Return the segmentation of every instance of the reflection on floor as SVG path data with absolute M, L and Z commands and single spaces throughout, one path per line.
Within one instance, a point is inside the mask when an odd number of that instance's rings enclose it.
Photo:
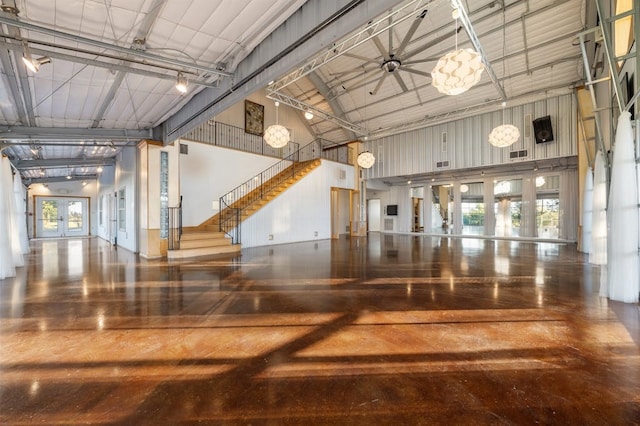
M 232 261 L 213 260 L 170 264 L 164 261 L 146 261 L 97 239 L 32 241 L 32 254 L 17 278 L 0 280 L 0 424 L 64 423 L 174 424 L 184 422 L 227 424 L 621 424 L 640 423 L 640 323 L 638 306 L 614 303 L 597 297 L 599 269 L 589 265 L 573 245 L 373 234 L 366 238 L 322 241 L 243 250 L 243 256 Z

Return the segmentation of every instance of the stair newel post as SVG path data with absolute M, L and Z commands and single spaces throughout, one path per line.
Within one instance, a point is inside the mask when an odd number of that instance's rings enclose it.
M 240 244 L 240 209 L 236 209 L 236 239 L 235 244 Z

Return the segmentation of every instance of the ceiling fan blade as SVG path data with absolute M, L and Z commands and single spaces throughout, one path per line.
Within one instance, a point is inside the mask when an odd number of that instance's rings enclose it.
M 423 76 L 431 78 L 431 74 L 427 72 L 422 71 L 413 69 L 407 67 L 403 67 L 402 70 L 407 72 Z
M 380 78 L 378 73 L 377 75 L 377 72 L 376 75 L 372 77 L 370 76 L 366 76 L 363 78 L 347 86 L 344 86 L 346 91 L 352 91 L 358 89 L 371 83 L 375 81 Z
M 381 55 L 383 59 L 388 59 L 388 53 L 385 49 L 382 43 L 378 37 L 379 36 L 375 36 L 370 39 L 373 41 Z
M 373 63 L 377 65 L 381 64 L 380 63 L 380 61 L 362 56 L 360 55 L 350 53 L 346 52 L 348 53 L 343 53 L 343 56 L 351 57 L 351 58 L 360 60 L 366 62 Z
M 388 44 L 389 48 L 388 50 L 390 54 L 393 52 L 393 24 L 392 19 L 393 18 L 389 17 L 388 22 L 389 22 L 388 39 Z
M 401 76 L 400 76 L 398 72 L 394 72 L 393 75 L 400 86 L 403 92 L 407 92 L 409 90 Z
M 434 46 L 451 37 L 451 34 L 445 34 L 411 51 L 404 55 L 405 58 L 409 58 L 421 52 L 430 47 Z M 456 30 L 456 34 L 460 32 L 463 26 L 459 26 Z
M 411 39 L 415 33 L 418 27 L 423 20 L 427 13 L 427 10 L 423 10 L 421 14 L 414 20 L 397 50 L 394 54 L 396 56 L 401 56 L 404 50 Z
M 439 58 L 435 57 L 431 57 L 433 58 L 418 59 L 410 61 L 402 62 L 402 64 L 403 66 L 408 65 L 414 65 L 424 63 L 435 62 L 439 60 Z
M 388 73 L 384 73 L 378 82 L 376 86 L 373 91 L 370 92 L 371 95 L 376 95 L 388 75 Z
M 364 79 L 371 76 L 370 72 L 373 71 L 375 72 L 377 79 L 378 74 L 376 71 L 380 70 L 379 66 L 372 67 L 365 67 L 361 68 L 359 67 L 353 70 L 351 77 L 345 77 L 343 81 L 339 82 L 343 85 L 351 85 L 355 81 L 359 81 L 360 79 Z M 338 80 L 338 78 L 335 79 Z

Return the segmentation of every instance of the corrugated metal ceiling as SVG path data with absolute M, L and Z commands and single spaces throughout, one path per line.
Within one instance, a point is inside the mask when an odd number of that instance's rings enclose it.
M 34 27 L 1 26 L 5 38 L 0 41 L 0 61 L 3 68 L 0 80 L 0 126 L 61 127 L 76 129 L 148 129 L 166 119 L 192 98 L 203 86 L 215 86 L 217 79 L 226 77 L 260 42 L 307 1 L 303 0 L 286 1 L 236 0 L 3 0 L 3 5 L 18 9 L 17 19 Z M 377 42 L 370 40 L 316 70 L 313 76 L 302 78 L 282 90 L 287 95 L 365 128 L 372 136 L 427 123 L 431 119 L 488 105 L 499 108 L 501 96 L 485 71 L 480 83 L 462 96 L 451 97 L 440 94 L 431 85 L 429 74 L 439 57 L 456 47 L 455 25 L 448 0 L 422 1 L 412 16 L 377 37 Z M 545 96 L 564 91 L 582 80 L 582 64 L 576 34 L 584 29 L 585 0 L 477 0 L 464 2 L 471 22 L 489 60 L 511 103 L 532 95 Z M 127 138 L 70 140 L 62 139 L 42 143 L 35 133 L 26 145 L 17 145 L 7 150 L 16 160 L 113 157 Z M 317 137 L 339 144 L 358 136 L 333 123 L 315 118 L 309 122 Z M 37 74 L 27 73 L 20 63 L 22 40 L 27 40 L 36 57 L 49 52 L 53 62 L 43 65 Z M 387 71 L 382 70 L 383 54 L 396 51 L 413 25 L 417 29 L 398 58 L 402 63 L 398 71 L 379 82 Z M 181 95 L 173 89 L 178 71 L 185 73 L 190 81 L 188 94 Z M 463 28 L 457 35 L 458 47 L 470 47 L 471 43 Z M 423 9 L 428 11 L 417 27 L 414 22 Z M 407 3 L 389 1 L 390 11 Z M 49 28 L 64 34 L 48 33 L 38 28 Z M 33 145 L 40 146 L 37 157 L 30 150 Z M 10 13 L 2 12 L 3 17 L 16 18 Z M 80 166 L 71 173 L 82 174 Z M 84 171 L 94 174 L 95 166 Z M 91 43 L 81 37 L 105 44 Z M 311 59 L 318 52 L 308 52 Z M 49 168 L 46 175 L 56 175 Z

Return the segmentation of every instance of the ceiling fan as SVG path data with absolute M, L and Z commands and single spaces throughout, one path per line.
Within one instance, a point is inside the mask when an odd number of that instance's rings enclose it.
M 418 64 L 428 62 L 435 62 L 439 58 L 430 58 L 420 59 L 414 58 L 426 49 L 450 37 L 451 34 L 444 35 L 410 51 L 405 51 L 415 33 L 427 14 L 427 10 L 423 10 L 414 20 L 396 49 L 393 43 L 393 33 L 390 27 L 388 31 L 389 37 L 387 50 L 378 36 L 373 36 L 370 40 L 374 43 L 382 58 L 380 62 L 380 57 L 372 58 L 347 52 L 343 55 L 375 65 L 376 66 L 360 67 L 344 72 L 331 74 L 335 77 L 363 71 L 366 75 L 362 78 L 357 77 L 348 82 L 340 83 L 343 88 L 353 90 L 376 82 L 375 87 L 368 93 L 375 96 L 387 78 L 392 75 L 404 93 L 410 91 L 401 74 L 410 73 L 430 78 L 432 74 L 412 67 Z M 382 70 L 382 74 L 371 77 L 368 73 L 377 69 Z M 457 27 L 456 32 L 460 31 L 462 27 Z

